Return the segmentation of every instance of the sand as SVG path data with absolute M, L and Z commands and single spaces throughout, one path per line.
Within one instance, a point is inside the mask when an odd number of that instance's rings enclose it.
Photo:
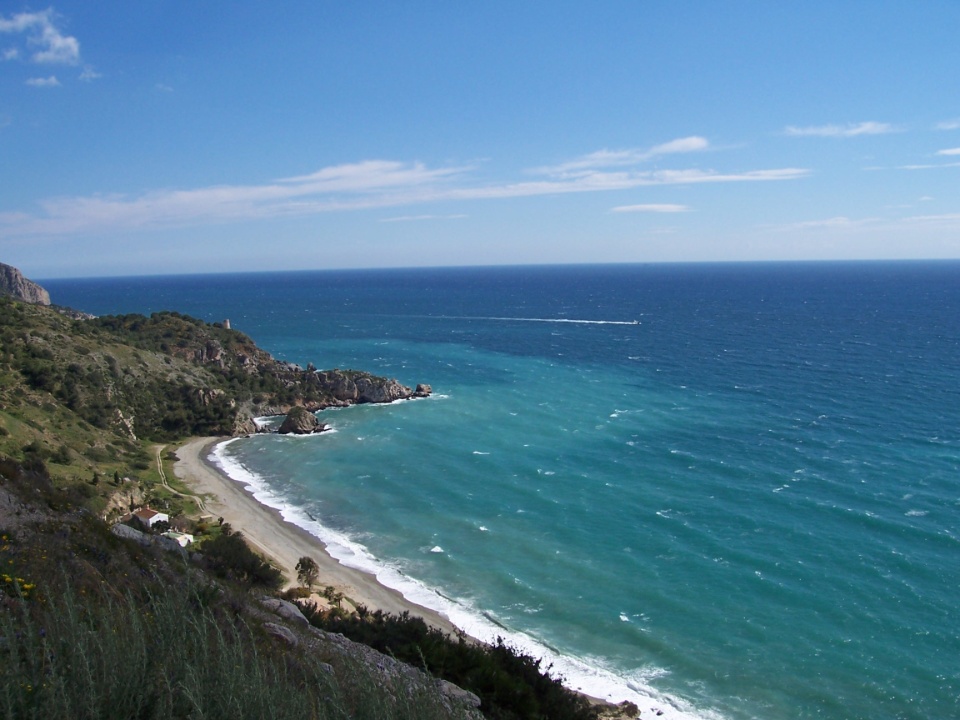
M 207 460 L 213 446 L 225 438 L 197 438 L 176 449 L 177 460 L 174 470 L 177 476 L 197 494 L 204 498 L 207 512 L 215 518 L 221 517 L 244 536 L 252 547 L 270 560 L 282 571 L 289 587 L 295 585 L 297 577 L 295 567 L 301 557 L 310 556 L 319 566 L 318 586 L 333 586 L 355 605 L 364 605 L 369 609 L 399 614 L 405 611 L 422 618 L 430 625 L 449 633 L 455 633 L 455 627 L 448 619 L 435 611 L 410 602 L 398 592 L 380 584 L 372 574 L 344 566 L 328 554 L 322 541 L 299 527 L 284 520 L 278 511 L 261 504 L 239 483 L 230 478 Z

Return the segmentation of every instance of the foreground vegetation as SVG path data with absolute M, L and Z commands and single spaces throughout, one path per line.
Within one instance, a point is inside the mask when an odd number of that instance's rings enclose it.
M 499 637 L 493 646 L 477 643 L 462 636 L 455 638 L 427 625 L 421 618 L 404 613 L 398 616 L 377 610 L 371 613 L 362 608 L 355 614 L 347 615 L 334 611 L 321 612 L 307 606 L 304 611 L 313 625 L 365 644 L 475 693 L 482 701 L 481 708 L 487 717 L 499 720 L 512 720 L 522 718 L 549 718 L 553 720 L 579 720 L 596 717 L 596 709 L 586 699 L 563 686 L 561 678 L 550 676 L 550 668 L 542 668 L 542 662 L 510 646 Z
M 63 504 L 65 499 L 40 473 L 13 468 L 4 462 L 2 491 L 26 495 L 30 502 L 20 507 L 36 520 L 13 529 L 0 528 L 0 705 L 0 716 L 12 718 L 329 718 L 443 718 L 452 716 L 430 684 L 383 677 L 376 667 L 321 643 L 301 648 L 289 646 L 268 635 L 252 601 L 259 578 L 224 583 L 204 570 L 206 559 L 183 557 L 118 539 L 98 519 Z

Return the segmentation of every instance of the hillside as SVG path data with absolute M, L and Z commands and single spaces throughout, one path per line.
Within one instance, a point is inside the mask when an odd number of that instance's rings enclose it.
M 194 435 L 232 435 L 256 432 L 253 416 L 285 412 L 295 405 L 314 410 L 354 403 L 383 402 L 430 393 L 425 385 L 412 390 L 394 381 L 357 371 L 317 371 L 276 360 L 244 334 L 173 312 L 93 318 L 70 316 L 51 308 L 0 296 L 0 451 L 27 462 L 36 457 L 49 463 L 51 475 L 58 481 L 76 480 L 106 470 L 132 476 L 149 468 L 146 447 L 152 442 L 165 442 Z

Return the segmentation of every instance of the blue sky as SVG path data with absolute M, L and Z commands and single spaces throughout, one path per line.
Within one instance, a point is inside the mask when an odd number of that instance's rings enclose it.
M 960 2 L 666 2 L 290 2 L 55 1 L 51 6 L 0 2 L 0 258 L 34 278 L 259 270 L 491 264 L 960 257 Z

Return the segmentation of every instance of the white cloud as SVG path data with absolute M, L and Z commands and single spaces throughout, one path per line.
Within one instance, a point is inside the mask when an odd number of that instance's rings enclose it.
M 35 87 L 57 87 L 61 85 L 58 79 L 54 76 L 50 76 L 46 78 L 30 78 L 25 81 L 25 84 Z
M 849 124 L 845 126 L 837 125 L 812 126 L 808 127 L 787 126 L 784 131 L 787 136 L 843 137 L 852 137 L 864 135 L 877 135 L 898 132 L 897 128 L 890 124 L 870 121 L 857 124 Z
M 6 48 L 0 56 L 3 60 L 8 61 L 18 59 L 20 55 L 18 48 Z
M 95 71 L 93 67 L 87 64 L 79 76 L 80 81 L 89 82 L 102 77 L 102 74 Z
M 9 19 L 0 16 L 0 33 L 25 34 L 27 45 L 36 49 L 29 58 L 34 62 L 49 64 L 64 64 L 73 65 L 78 63 L 80 58 L 80 46 L 78 40 L 74 37 L 62 34 L 55 24 L 56 16 L 52 8 L 44 11 L 32 13 L 25 12 L 12 15 Z M 5 54 L 5 59 L 10 59 Z
M 660 156 L 706 150 L 710 143 L 704 138 L 697 136 L 691 136 L 673 140 L 647 149 L 629 149 L 612 151 L 604 149 L 558 165 L 541 167 L 531 170 L 532 173 L 556 176 L 567 176 L 601 168 L 636 165 Z
M 937 156 L 960 156 L 960 147 L 956 148 L 944 149 L 937 152 Z
M 685 205 L 675 204 L 638 204 L 636 205 L 618 206 L 611 209 L 611 212 L 620 213 L 632 213 L 636 212 L 653 213 L 679 213 L 691 211 L 689 207 Z
M 133 197 L 121 195 L 54 198 L 41 201 L 38 214 L 18 213 L 0 215 L 0 237 L 11 237 L 114 232 L 133 228 L 195 225 L 284 216 L 304 216 L 327 212 L 416 205 L 420 203 L 459 200 L 501 199 L 625 189 L 659 185 L 772 181 L 796 179 L 810 174 L 806 169 L 787 168 L 729 173 L 699 170 L 590 173 L 567 179 L 480 185 L 472 184 L 468 172 L 473 168 L 456 166 L 433 168 L 417 163 L 376 160 L 328 167 L 307 175 L 285 178 L 261 185 L 217 186 L 183 190 L 160 190 Z
M 960 118 L 950 120 L 941 122 L 936 125 L 936 129 L 941 130 L 953 130 L 960 129 Z

